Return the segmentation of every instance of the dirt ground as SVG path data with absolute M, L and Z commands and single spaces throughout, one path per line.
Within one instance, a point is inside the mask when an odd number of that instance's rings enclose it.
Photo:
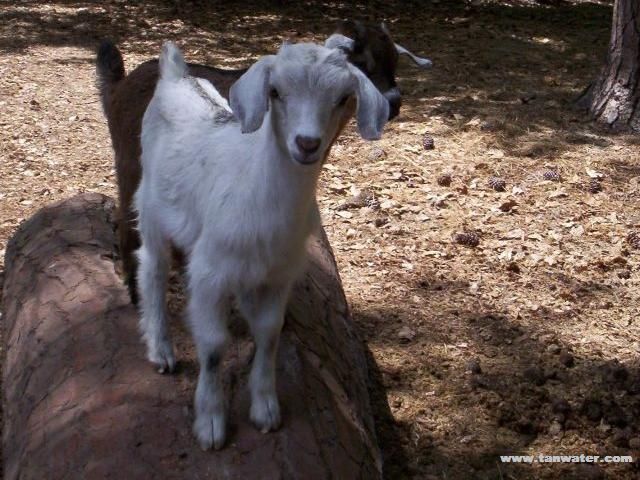
M 640 136 L 612 133 L 591 124 L 572 103 L 601 67 L 609 36 L 611 5 L 606 2 L 521 1 L 423 2 L 378 1 L 351 5 L 340 2 L 214 2 L 177 0 L 126 2 L 25 1 L 0 3 L 0 272 L 8 236 L 42 205 L 88 190 L 115 195 L 111 145 L 94 84 L 94 52 L 99 39 L 110 36 L 122 49 L 128 69 L 156 55 L 163 40 L 172 39 L 182 45 L 189 60 L 227 67 L 246 65 L 260 55 L 274 51 L 285 38 L 322 40 L 340 18 L 386 19 L 397 42 L 434 59 L 435 69 L 421 72 L 402 59 L 398 75 L 405 103 L 398 119 L 389 124 L 381 141 L 362 142 L 351 125 L 338 141 L 323 174 L 319 198 L 325 226 L 335 252 L 352 312 L 375 361 L 373 392 L 387 478 L 444 479 L 631 479 L 640 476 L 640 325 L 640 250 L 626 239 L 631 232 L 640 232 Z M 504 464 L 498 457 L 502 455 L 634 455 L 634 464 Z M 475 249 L 454 242 L 455 233 L 475 230 L 481 239 Z M 492 175 L 505 179 L 506 191 L 498 193 L 487 184 Z M 433 136 L 435 149 L 423 149 L 424 135 Z M 544 179 L 545 170 L 559 173 L 559 181 Z M 438 177 L 449 172 L 451 185 L 439 185 Z M 595 180 L 603 190 L 593 194 L 588 186 Z M 361 207 L 353 197 L 374 199 Z

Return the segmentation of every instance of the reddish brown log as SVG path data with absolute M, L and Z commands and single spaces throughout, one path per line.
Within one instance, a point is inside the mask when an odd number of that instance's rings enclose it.
M 225 362 L 225 378 L 231 400 L 228 446 L 217 452 L 201 452 L 191 434 L 191 405 L 197 371 L 188 334 L 180 327 L 174 332 L 182 367 L 176 375 L 161 376 L 146 362 L 137 327 L 137 314 L 114 267 L 116 237 L 112 220 L 113 201 L 99 194 L 84 194 L 44 209 L 20 227 L 7 248 L 5 285 L 2 305 L 5 353 L 3 380 L 4 427 L 3 432 L 4 479 L 175 479 L 373 479 L 381 477 L 381 456 L 375 437 L 367 387 L 367 369 L 363 348 L 355 333 L 330 247 L 324 236 L 313 243 L 308 274 L 295 288 L 282 337 L 278 361 L 278 388 L 283 411 L 283 425 L 278 432 L 262 435 L 249 424 L 246 376 L 252 352 L 250 339 L 237 338 Z

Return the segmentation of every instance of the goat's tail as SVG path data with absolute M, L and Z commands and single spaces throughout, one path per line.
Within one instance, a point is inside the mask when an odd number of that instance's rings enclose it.
M 187 76 L 187 66 L 181 51 L 173 42 L 166 42 L 163 46 L 159 62 L 160 76 L 163 79 L 171 81 L 176 81 Z
M 98 50 L 96 66 L 97 82 L 104 111 L 107 113 L 109 99 L 115 85 L 125 77 L 125 71 L 123 59 L 119 50 L 113 42 L 107 39 L 102 41 Z

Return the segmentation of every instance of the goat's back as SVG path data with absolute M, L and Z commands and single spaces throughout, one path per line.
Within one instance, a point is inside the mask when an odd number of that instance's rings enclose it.
M 110 132 L 115 153 L 116 171 L 120 193 L 120 199 L 123 205 L 130 205 L 132 197 L 139 183 L 141 175 L 140 155 L 141 151 L 140 139 L 142 119 L 155 90 L 159 74 L 159 60 L 151 60 L 140 65 L 115 85 L 105 107 Z M 227 97 L 231 86 L 246 70 L 224 70 L 196 64 L 188 64 L 190 75 L 208 80 L 223 96 Z

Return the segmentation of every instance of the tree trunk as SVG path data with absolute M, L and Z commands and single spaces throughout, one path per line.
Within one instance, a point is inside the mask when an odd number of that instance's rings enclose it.
M 2 309 L 4 351 L 3 392 L 4 421 L 3 432 L 4 479 L 86 478 L 169 479 L 381 479 L 381 458 L 375 435 L 367 387 L 367 368 L 363 347 L 355 333 L 331 251 L 324 234 L 311 243 L 309 271 L 293 290 L 278 355 L 278 389 L 283 412 L 283 425 L 279 431 L 262 435 L 248 422 L 248 393 L 245 384 L 254 345 L 248 338 L 236 338 L 224 363 L 223 376 L 230 403 L 228 446 L 218 452 L 201 452 L 191 433 L 192 405 L 197 369 L 191 338 L 183 327 L 173 328 L 179 361 L 178 374 L 159 376 L 145 359 L 137 326 L 138 316 L 114 267 L 116 238 L 112 221 L 113 200 L 98 194 L 84 194 L 42 210 L 19 228 L 7 247 L 5 288 Z
M 630 128 L 635 131 L 640 131 L 640 0 L 616 0 L 614 6 L 612 31 L 606 64 L 596 82 L 592 84 L 580 102 L 588 108 L 594 119 L 605 123 L 613 128 L 620 129 Z

